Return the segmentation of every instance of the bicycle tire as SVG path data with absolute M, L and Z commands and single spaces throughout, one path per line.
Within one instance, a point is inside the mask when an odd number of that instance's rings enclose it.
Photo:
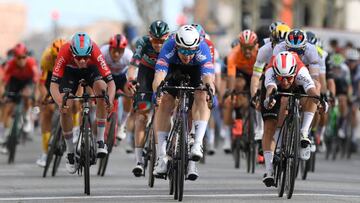
M 6 144 L 9 153 L 8 160 L 8 164 L 10 164 L 14 163 L 16 150 L 17 145 L 18 141 L 18 137 L 20 132 L 19 123 L 21 114 L 22 113 L 18 111 L 19 106 L 17 106 L 15 111 L 15 118 L 13 119 L 11 131 L 7 141 L 7 146 Z
M 295 182 L 296 176 L 296 172 L 298 165 L 299 159 L 298 161 L 299 137 L 300 137 L 299 132 L 299 119 L 295 115 L 292 120 L 292 124 L 289 131 L 290 139 L 288 139 L 287 148 L 287 152 L 289 156 L 288 155 L 286 166 L 287 166 L 286 175 L 286 181 L 285 190 L 287 195 L 287 199 L 291 199 L 294 189 Z
M 232 149 L 234 161 L 235 162 L 234 164 L 236 165 L 234 165 L 236 169 L 239 169 L 240 167 L 240 153 L 241 155 L 240 142 L 241 142 L 240 137 L 238 137 L 234 140 L 233 141 L 233 149 Z
M 306 180 L 308 171 L 310 170 L 310 159 L 306 161 L 302 160 L 300 162 L 301 174 L 301 178 L 302 180 Z
M 90 195 L 90 145 L 91 133 L 90 124 L 87 118 L 83 118 L 83 120 L 84 122 L 82 127 L 83 133 L 82 139 L 84 140 L 84 144 L 82 148 L 83 148 L 84 163 L 83 168 L 84 166 L 84 193 L 88 195 Z
M 149 147 L 148 151 L 149 155 L 148 156 L 150 157 L 148 161 L 149 161 L 148 166 L 148 174 L 149 172 L 148 179 L 148 186 L 152 188 L 154 186 L 155 178 L 153 174 L 155 164 L 156 160 L 156 151 L 155 140 L 154 131 L 151 124 L 148 131 L 149 135 Z
M 179 181 L 178 179 L 179 194 L 178 201 L 182 201 L 184 192 L 185 170 L 186 172 L 187 155 L 186 157 L 187 151 L 187 141 L 186 143 L 188 129 L 187 128 L 187 121 L 186 116 L 183 115 L 181 129 L 179 135 L 180 136 L 179 138 L 180 152 L 179 150 L 180 155 L 180 159 L 178 165 L 178 169 L 179 177 L 178 175 Z
M 107 133 L 107 137 L 106 141 L 108 152 L 104 158 L 101 158 L 101 160 L 99 166 L 98 175 L 102 176 L 102 178 L 105 174 L 107 167 L 110 153 L 112 152 L 112 149 L 114 145 L 114 141 L 116 124 L 116 114 L 113 113 L 110 117 L 108 122 L 110 123 L 109 125 L 109 129 Z
M 54 137 L 56 140 L 54 150 L 55 158 L 52 170 L 52 176 L 54 177 L 56 174 L 61 161 L 62 156 L 64 152 L 66 149 L 66 145 L 64 140 L 62 136 L 61 127 L 60 123 L 58 123 L 57 126 L 55 133 L 56 137 Z
M 56 155 L 55 154 L 55 159 L 53 164 L 52 175 L 53 177 L 56 176 L 57 171 L 61 161 L 62 156 Z
M 287 135 L 286 137 L 287 127 L 287 123 L 285 120 L 285 124 L 280 131 L 281 136 L 279 137 L 282 137 L 282 142 L 279 144 L 281 145 L 280 150 L 278 164 L 277 169 L 276 176 L 275 176 L 277 180 L 276 184 L 278 188 L 278 197 L 283 197 L 283 195 L 285 190 L 286 172 L 286 164 L 285 149 L 285 145 L 287 141 Z
M 317 152 L 313 152 L 315 153 L 311 153 L 310 162 L 310 170 L 311 172 L 315 172 L 315 170 L 316 156 Z
M 50 166 L 54 155 L 55 149 L 56 148 L 52 146 L 56 146 L 57 139 L 56 139 L 54 135 L 51 135 L 50 140 L 51 141 L 48 147 L 49 148 L 48 152 L 45 166 L 43 172 L 43 177 L 45 178 L 47 176 L 47 172 Z

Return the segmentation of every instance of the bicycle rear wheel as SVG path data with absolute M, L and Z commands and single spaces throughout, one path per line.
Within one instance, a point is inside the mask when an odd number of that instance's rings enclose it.
M 53 158 L 55 150 L 55 146 L 57 145 L 57 138 L 56 140 L 55 135 L 52 134 L 50 138 L 50 143 L 48 147 L 49 148 L 48 152 L 45 166 L 43 172 L 43 177 L 45 178 L 47 176 L 47 172 L 49 168 Z
M 186 140 L 187 136 L 187 129 L 186 122 L 187 122 L 183 117 L 182 126 L 182 127 L 179 133 L 178 144 L 179 151 L 179 155 L 178 157 L 180 158 L 178 162 L 178 190 L 179 188 L 178 195 L 178 201 L 182 201 L 183 197 L 184 186 L 185 176 L 186 167 L 187 159 L 187 148 L 186 144 L 187 144 Z
M 240 146 L 241 142 L 240 137 L 236 137 L 235 140 L 233 140 L 232 146 L 233 150 L 232 148 L 233 156 L 234 160 L 235 168 L 240 168 L 240 155 L 241 151 Z
M 107 134 L 106 145 L 107 143 L 108 152 L 105 157 L 101 159 L 99 166 L 98 176 L 99 175 L 104 176 L 107 168 L 109 157 L 110 154 L 114 145 L 115 132 L 116 124 L 116 114 L 112 113 L 109 119 L 110 124 L 109 127 L 109 129 Z M 100 175 L 99 173 L 100 171 Z
M 52 175 L 53 176 L 57 175 L 56 174 L 61 161 L 62 156 L 58 155 L 55 155 L 55 159 L 53 164 Z

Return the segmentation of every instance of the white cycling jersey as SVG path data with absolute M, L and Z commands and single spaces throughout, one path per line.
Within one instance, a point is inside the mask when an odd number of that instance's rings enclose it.
M 318 53 L 315 45 L 308 43 L 306 43 L 305 51 L 303 55 L 299 56 L 302 61 L 309 69 L 310 70 L 312 70 L 313 76 L 318 76 L 318 74 L 319 74 L 322 61 Z M 283 51 L 287 51 L 286 44 L 286 42 L 285 41 L 276 45 L 273 50 L 273 56 L 275 56 L 279 53 Z
M 127 70 L 133 55 L 133 53 L 130 49 L 126 48 L 125 49 L 123 56 L 117 61 L 113 61 L 113 60 L 110 55 L 109 49 L 109 45 L 108 44 L 101 46 L 101 51 L 104 57 L 106 62 L 110 69 L 112 74 L 114 75 L 118 75 L 126 73 Z
M 295 84 L 298 86 L 302 86 L 306 92 L 311 88 L 315 88 L 315 84 L 311 77 L 309 72 L 307 68 L 305 67 L 301 67 L 299 71 L 297 73 L 295 77 Z M 277 90 L 277 88 L 280 83 L 276 78 L 276 75 L 273 69 L 274 68 L 268 68 L 265 73 L 265 78 L 264 83 L 266 88 L 269 86 L 274 86 Z
M 263 72 L 264 67 L 270 62 L 273 52 L 272 44 L 271 41 L 269 41 L 261 47 L 258 52 L 255 64 L 254 65 L 253 71 L 253 75 L 260 76 Z

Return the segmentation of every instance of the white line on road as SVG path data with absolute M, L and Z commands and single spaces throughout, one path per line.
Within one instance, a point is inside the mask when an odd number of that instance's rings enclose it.
M 128 198 L 132 199 L 141 198 L 151 199 L 154 198 L 161 198 L 172 197 L 169 195 L 113 195 L 109 196 L 65 196 L 43 197 L 22 197 L 16 198 L 18 197 L 11 198 L 13 197 L 5 198 L 0 198 L 0 201 L 20 201 L 41 200 L 65 200 L 88 199 L 109 199 Z M 274 194 L 199 194 L 197 195 L 184 195 L 184 197 L 238 197 L 275 197 L 278 195 Z M 301 194 L 294 194 L 294 196 L 311 196 L 322 197 L 345 198 L 360 198 L 360 195 L 353 195 L 321 194 L 312 193 L 308 194 L 304 193 L 299 193 Z

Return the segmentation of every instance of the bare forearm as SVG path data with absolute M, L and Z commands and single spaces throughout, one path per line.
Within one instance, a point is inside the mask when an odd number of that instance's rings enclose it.
M 259 87 L 259 83 L 260 77 L 255 75 L 253 75 L 251 79 L 251 88 L 250 86 L 251 97 L 253 97 L 256 93 L 256 92 Z
M 136 72 L 138 68 L 139 67 L 137 67 L 133 65 L 129 65 L 128 71 L 127 72 L 127 76 L 128 80 L 132 80 L 136 78 Z
M 166 73 L 164 72 L 156 72 L 154 78 L 152 86 L 154 92 L 156 92 L 158 87 L 160 84 L 164 79 L 166 75 Z

